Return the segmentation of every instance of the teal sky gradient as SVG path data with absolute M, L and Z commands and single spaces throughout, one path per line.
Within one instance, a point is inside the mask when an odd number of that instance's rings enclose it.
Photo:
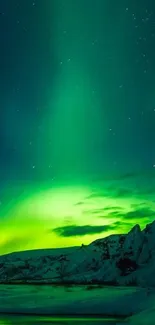
M 155 153 L 154 149 L 155 129 L 155 80 L 154 76 L 155 66 L 154 56 L 155 52 L 155 6 L 153 2 L 124 1 L 82 0 L 33 0 L 21 1 L 1 0 L 0 37 L 2 52 L 0 66 L 0 105 L 3 109 L 0 114 L 0 227 L 1 231 L 0 248 L 1 253 L 25 249 L 79 245 L 113 233 L 127 232 L 137 221 L 143 227 L 154 219 L 155 203 Z

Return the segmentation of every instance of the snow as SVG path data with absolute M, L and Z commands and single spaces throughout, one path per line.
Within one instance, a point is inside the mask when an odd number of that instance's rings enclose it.
M 155 315 L 155 289 L 151 288 L 129 287 L 119 287 L 85 286 L 49 286 L 19 285 L 0 285 L 0 313 L 12 314 L 59 315 L 78 315 L 88 315 L 93 316 L 97 315 L 115 317 L 125 317 L 124 321 L 117 323 L 123 325 L 127 324 L 130 325 L 154 325 Z
M 75 286 L 44 286 L 22 285 L 0 285 L 0 312 L 11 313 L 22 313 L 29 314 L 27 313 L 44 314 L 72 314 L 76 315 L 81 314 L 98 314 L 108 316 L 129 316 L 134 313 L 140 312 L 145 308 L 146 302 L 146 289 L 142 288 L 109 287 Z
M 144 310 L 140 312 L 139 312 L 132 316 L 133 317 L 128 318 L 127 324 L 130 325 L 154 325 L 155 323 L 155 291 L 149 298 L 148 296 L 145 303 Z
M 53 286 L 27 285 L 0 285 L 0 313 L 24 315 L 42 315 L 46 316 L 58 315 L 63 316 L 74 315 L 74 317 L 82 315 L 93 317 L 98 314 L 101 317 L 106 316 L 115 318 L 118 317 L 117 321 L 119 325 L 154 325 L 155 321 L 155 289 L 151 288 L 129 287 L 78 286 L 59 286 L 51 285 Z M 125 317 L 120 323 L 119 317 Z
M 155 323 L 155 307 L 150 309 L 149 309 L 142 312 L 134 316 L 129 319 L 127 324 L 130 325 L 154 325 Z

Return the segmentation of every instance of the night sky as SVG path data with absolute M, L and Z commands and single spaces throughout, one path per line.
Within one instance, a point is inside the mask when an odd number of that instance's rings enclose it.
M 36 248 L 57 247 L 86 244 L 96 239 L 115 233 L 125 233 L 138 222 L 142 227 L 155 219 L 155 0 L 149 0 L 21 0 L 0 0 L 0 208 L 0 253 Z

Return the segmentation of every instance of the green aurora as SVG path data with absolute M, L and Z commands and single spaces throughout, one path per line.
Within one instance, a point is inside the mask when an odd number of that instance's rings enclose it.
M 30 249 L 71 246 L 85 244 L 111 234 L 127 232 L 137 222 L 143 227 L 155 218 L 155 173 L 154 162 L 155 115 L 154 76 L 155 64 L 153 60 L 155 52 L 155 40 L 152 22 L 153 20 L 152 7 L 143 0 L 143 6 L 139 8 L 138 2 L 121 0 L 112 6 L 109 1 L 97 0 L 55 0 L 21 1 L 20 4 L 12 6 L 11 0 L 5 0 L 1 10 L 3 14 L 0 18 L 0 32 L 3 51 L 2 62 L 2 71 L 1 78 L 0 105 L 4 108 L 0 120 L 0 148 L 1 152 L 0 171 L 1 182 L 0 191 L 0 253 Z M 144 25 L 142 18 L 146 20 Z

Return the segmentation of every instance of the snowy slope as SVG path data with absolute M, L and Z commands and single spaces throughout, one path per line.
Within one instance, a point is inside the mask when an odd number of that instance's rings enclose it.
M 69 282 L 76 283 L 97 283 L 118 284 L 125 285 L 130 284 L 149 285 L 151 286 L 155 284 L 154 274 L 155 272 L 155 221 L 147 226 L 142 232 L 139 225 L 134 226 L 128 234 L 120 235 L 114 235 L 101 239 L 97 240 L 86 246 L 54 249 L 26 251 L 24 252 L 19 252 L 1 256 L 0 259 L 0 283 L 13 282 L 24 282 L 63 283 Z

